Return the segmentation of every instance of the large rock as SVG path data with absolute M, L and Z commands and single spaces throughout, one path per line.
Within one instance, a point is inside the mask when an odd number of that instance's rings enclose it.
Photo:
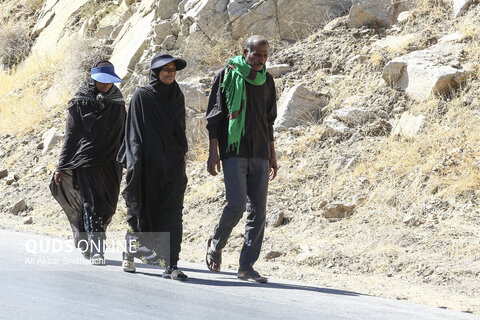
M 426 117 L 422 115 L 415 116 L 407 112 L 402 114 L 399 120 L 395 121 L 393 125 L 392 136 L 401 136 L 407 138 L 412 139 L 418 136 L 421 132 L 424 127 L 426 121 Z
M 130 18 L 125 24 L 113 44 L 114 48 L 110 61 L 115 65 L 116 73 L 123 79 L 135 69 L 135 66 L 141 57 L 147 46 L 147 39 L 149 34 L 152 30 L 153 23 L 155 18 L 154 4 L 154 0 L 150 0 L 146 1 L 142 1 L 141 6 Z
M 14 204 L 14 206 L 10 209 L 10 213 L 16 215 L 21 212 L 26 210 L 27 208 L 25 201 L 25 200 L 22 199 Z
M 324 25 L 332 19 L 341 15 L 349 9 L 351 5 L 350 0 L 283 0 L 265 1 L 261 0 L 245 1 L 230 1 L 227 9 L 229 21 L 232 25 L 232 35 L 235 40 L 247 34 L 261 34 L 270 39 L 297 40 L 309 34 L 312 30 Z
M 417 100 L 422 101 L 427 99 L 433 94 L 445 94 L 462 83 L 470 71 L 469 67 L 460 65 L 462 52 L 464 48 L 464 44 L 451 41 L 447 41 L 456 37 L 449 37 L 441 41 L 437 44 L 426 49 L 412 52 L 408 54 L 394 59 L 386 65 L 383 71 L 383 79 L 390 85 L 404 90 L 408 95 Z
M 193 21 L 190 28 L 190 34 L 197 32 L 204 34 L 209 40 L 215 39 L 219 36 L 219 32 L 226 32 L 226 23 L 228 20 L 227 10 L 228 0 L 189 0 L 181 4 L 184 10 L 184 15 L 191 21 Z
M 57 128 L 53 127 L 52 128 L 45 132 L 42 136 L 43 143 L 43 147 L 42 154 L 44 154 L 48 152 L 51 148 L 59 142 L 63 140 L 64 136 L 58 133 L 57 132 Z
M 315 122 L 318 120 L 318 114 L 320 109 L 327 105 L 328 101 L 328 98 L 322 95 L 318 95 L 306 88 L 301 84 L 286 90 L 282 95 L 279 101 L 278 113 L 275 125 L 276 128 L 281 127 L 292 127 L 303 124 Z
M 358 28 L 362 26 L 376 24 L 383 27 L 386 27 L 396 23 L 398 15 L 403 11 L 407 10 L 406 1 L 388 0 L 352 0 L 352 6 L 350 10 L 348 19 L 347 26 L 351 28 Z
M 271 38 L 280 39 L 280 32 L 279 25 L 275 17 L 276 9 L 276 4 L 272 1 L 258 1 L 258 0 L 253 3 L 246 3 L 242 6 L 237 2 L 231 2 L 228 6 L 228 10 L 229 18 L 232 24 L 232 36 L 234 39 L 238 39 L 247 34 L 261 34 L 267 38 L 273 39 Z
M 272 76 L 272 77 L 276 78 L 280 77 L 285 74 L 291 71 L 292 67 L 288 64 L 270 64 L 267 62 L 266 66 L 267 70 Z
M 74 1 L 66 0 L 48 0 L 42 9 L 41 16 L 42 17 L 36 25 L 33 32 L 39 35 L 32 49 L 32 53 L 38 54 L 41 56 L 45 54 L 51 54 L 51 50 L 57 46 L 57 42 L 63 37 L 65 28 L 70 17 L 81 7 L 89 1 L 87 0 L 78 0 Z
M 162 43 L 164 39 L 168 36 L 172 34 L 171 32 L 172 26 L 170 21 L 161 21 L 161 22 L 155 25 L 154 28 L 154 32 L 156 43 Z
M 158 0 L 156 8 L 157 12 L 157 18 L 164 20 L 170 19 L 174 13 L 178 11 L 179 2 L 181 2 L 178 0 Z
M 366 109 L 353 106 L 349 106 L 347 107 L 335 110 L 332 112 L 331 116 L 345 123 L 350 124 L 362 124 L 374 121 L 376 118 L 374 114 L 370 111 Z
M 347 205 L 340 203 L 332 203 L 325 206 L 322 211 L 322 216 L 328 220 L 331 221 L 336 221 L 347 217 L 352 215 L 355 207 L 353 206 Z
M 209 98 L 208 94 L 202 86 L 202 84 L 197 81 L 192 81 L 188 82 L 178 82 L 179 85 L 185 97 L 186 108 L 187 107 L 197 112 L 205 112 L 207 108 Z
M 337 119 L 330 116 L 324 119 L 325 131 L 328 135 L 335 136 L 340 136 L 347 135 L 351 133 L 351 131 L 348 126 L 343 122 Z
M 453 3 L 453 9 L 455 17 L 458 17 L 464 13 L 468 8 L 471 4 L 475 2 L 475 0 L 454 0 Z
M 8 170 L 6 169 L 2 169 L 4 170 L 0 170 L 0 179 L 2 179 L 8 176 Z
M 351 0 L 277 0 L 277 18 L 279 25 L 281 39 L 288 40 L 297 40 L 310 34 L 315 29 L 326 24 L 335 18 L 344 15 L 351 7 Z
M 205 118 L 205 113 L 198 113 L 193 110 L 189 108 L 186 108 L 186 124 L 187 140 L 189 147 L 189 151 L 191 151 L 197 147 L 197 146 L 205 144 L 208 140 L 208 132 L 206 128 L 207 122 Z
M 32 31 L 32 36 L 35 37 L 39 35 L 52 21 L 55 16 L 55 12 L 54 7 L 57 4 L 58 0 L 47 0 L 42 7 L 40 15 Z

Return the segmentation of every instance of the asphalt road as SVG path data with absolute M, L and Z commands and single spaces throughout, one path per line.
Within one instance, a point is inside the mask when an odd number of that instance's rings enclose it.
M 364 295 L 356 293 L 277 279 L 270 279 L 269 284 L 260 284 L 238 280 L 235 272 L 210 273 L 204 265 L 196 265 L 180 262 L 180 266 L 189 276 L 188 282 L 180 282 L 161 278 L 162 269 L 136 262 L 137 273 L 129 274 L 122 271 L 120 254 L 115 252 L 107 253 L 107 266 L 92 266 L 76 250 L 70 252 L 71 242 L 42 236 L 0 230 L 0 281 L 0 319 L 165 319 L 352 319 L 359 320 L 366 319 L 411 320 L 416 319 L 447 320 L 462 319 L 480 319 L 474 315 Z

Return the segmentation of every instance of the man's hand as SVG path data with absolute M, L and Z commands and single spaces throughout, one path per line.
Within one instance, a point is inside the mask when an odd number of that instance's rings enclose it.
M 270 151 L 271 155 L 269 161 L 270 168 L 269 179 L 270 181 L 274 180 L 277 175 L 278 169 L 277 161 L 276 158 L 276 154 L 274 146 L 274 141 L 270 142 Z
M 216 176 L 221 170 L 220 158 L 218 152 L 218 140 L 213 138 L 210 142 L 209 157 L 207 163 L 207 170 L 211 175 Z
M 54 178 L 56 185 L 59 185 L 63 177 L 64 173 L 64 171 L 57 171 L 56 173 L 55 171 Z

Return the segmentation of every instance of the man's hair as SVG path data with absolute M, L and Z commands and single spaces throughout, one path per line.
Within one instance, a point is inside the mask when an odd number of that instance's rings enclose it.
M 246 40 L 244 47 L 244 49 L 248 50 L 248 52 L 251 52 L 253 48 L 254 45 L 257 44 L 265 45 L 269 46 L 268 40 L 264 37 L 259 35 L 253 35 Z

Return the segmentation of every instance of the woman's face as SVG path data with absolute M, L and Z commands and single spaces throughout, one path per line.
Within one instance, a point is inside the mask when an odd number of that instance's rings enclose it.
M 105 93 L 106 93 L 112 88 L 113 84 L 111 83 L 103 83 L 96 81 L 95 80 L 96 87 L 100 92 Z
M 176 74 L 176 67 L 174 62 L 170 62 L 162 67 L 160 70 L 159 75 L 160 81 L 161 81 L 166 84 L 170 84 L 174 82 Z

